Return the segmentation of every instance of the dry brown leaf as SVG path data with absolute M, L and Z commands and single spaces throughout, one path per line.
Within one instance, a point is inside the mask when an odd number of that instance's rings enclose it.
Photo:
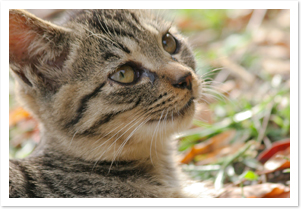
M 289 161 L 285 159 L 272 159 L 268 161 L 267 161 L 264 166 L 264 167 L 266 170 L 265 174 L 266 173 L 268 173 L 273 172 L 277 170 L 282 170 L 288 168 L 290 168 L 290 161 Z
M 282 188 L 276 187 L 272 189 L 272 191 L 264 195 L 263 198 L 279 198 L 277 197 L 281 195 L 285 192 L 285 188 Z
M 199 161 L 195 164 L 198 165 L 204 165 L 214 163 L 218 161 L 221 157 L 227 156 L 237 152 L 238 150 L 244 146 L 244 143 L 237 143 L 226 146 L 217 149 L 212 152 L 206 154 L 200 155 L 195 156 L 196 161 Z
M 217 149 L 221 148 L 229 144 L 230 141 L 234 136 L 236 132 L 235 130 L 228 130 L 213 137 L 203 142 L 192 147 L 189 152 L 186 153 L 186 154 L 181 161 L 181 163 L 185 163 L 186 164 L 192 161 L 193 159 L 196 155 L 205 154 L 211 152 L 212 152 Z
M 289 187 L 282 185 L 284 184 L 265 183 L 261 184 L 246 186 L 243 187 L 243 193 L 241 187 L 230 187 L 223 189 L 219 196 L 217 197 L 222 198 L 240 198 L 244 197 L 241 195 L 243 195 L 248 198 L 277 198 L 282 195 L 285 197 L 289 196 L 289 191 L 290 191 Z
M 290 155 L 290 147 L 288 147 L 288 148 L 282 151 L 278 151 L 277 154 L 273 155 L 269 160 L 264 163 L 264 170 L 259 174 L 266 174 L 274 172 L 278 170 L 284 170 L 282 169 L 290 168 L 290 159 L 289 161 Z
M 23 120 L 29 119 L 31 118 L 30 114 L 21 107 L 20 107 L 16 108 L 17 109 L 11 111 L 9 115 L 9 125 L 10 127 L 15 125 L 19 122 Z
M 284 192 L 278 195 L 274 195 L 271 197 L 263 197 L 266 198 L 290 198 L 290 191 L 286 192 Z
M 278 155 L 279 154 L 285 155 L 289 157 L 290 149 L 290 140 L 289 138 L 284 140 L 278 141 L 273 143 L 271 147 L 265 150 L 261 153 L 258 155 L 257 159 L 263 164 L 274 156 Z M 283 152 L 284 151 L 286 152 Z

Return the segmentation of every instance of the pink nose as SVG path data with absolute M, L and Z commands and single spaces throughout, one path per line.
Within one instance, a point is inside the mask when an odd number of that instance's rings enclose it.
M 172 83 L 173 86 L 177 88 L 186 89 L 191 90 L 192 88 L 192 76 L 190 72 L 185 75 L 179 78 L 176 82 Z

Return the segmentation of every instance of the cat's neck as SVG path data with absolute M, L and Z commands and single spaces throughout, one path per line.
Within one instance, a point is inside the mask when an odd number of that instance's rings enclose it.
M 46 149 L 62 153 L 88 161 L 136 161 L 147 162 L 153 164 L 160 164 L 173 158 L 175 147 L 175 141 L 173 140 L 171 135 L 167 136 L 159 136 L 155 137 L 146 135 L 142 138 L 139 136 L 132 136 L 128 141 L 120 140 L 116 138 L 102 138 L 98 136 L 90 137 L 92 136 L 80 137 L 71 137 L 65 136 L 60 133 L 54 131 L 41 128 L 41 140 L 37 150 L 42 150 Z
M 42 133 L 40 144 L 32 154 L 33 157 L 38 156 L 48 155 L 52 153 L 60 158 L 76 159 L 91 164 L 101 164 L 105 162 L 114 165 L 118 164 L 122 166 L 119 162 L 126 162 L 133 163 L 133 165 L 142 169 L 146 169 L 148 173 L 163 184 L 167 184 L 173 186 L 178 186 L 178 171 L 174 161 L 175 159 L 172 142 L 165 140 L 155 142 L 145 143 L 146 139 L 144 142 L 125 145 L 121 152 L 116 156 L 119 145 L 109 147 L 107 146 L 101 146 L 95 150 L 96 145 L 92 146 L 93 143 L 83 140 L 68 140 L 56 137 L 53 133 Z

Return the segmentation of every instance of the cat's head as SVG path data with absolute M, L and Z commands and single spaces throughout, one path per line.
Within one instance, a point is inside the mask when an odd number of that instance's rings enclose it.
M 9 44 L 10 48 L 9 57 L 10 67 L 19 84 L 17 90 L 21 100 L 24 104 L 48 132 L 57 133 L 79 141 L 83 138 L 119 138 L 119 142 L 136 143 L 130 140 L 136 137 L 136 142 L 171 134 L 175 131 L 181 131 L 189 125 L 194 114 L 195 102 L 199 94 L 199 82 L 195 73 L 195 64 L 194 57 L 186 41 L 171 24 L 148 11 L 132 10 L 85 10 L 73 12 L 61 27 L 40 19 L 23 10 L 10 10 L 10 37 Z

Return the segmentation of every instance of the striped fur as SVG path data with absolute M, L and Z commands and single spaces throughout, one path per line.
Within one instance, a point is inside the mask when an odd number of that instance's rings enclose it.
M 171 135 L 186 128 L 191 122 L 194 112 L 194 102 L 199 96 L 200 83 L 195 73 L 195 60 L 186 41 L 171 24 L 147 10 L 86 10 L 70 11 L 60 26 L 40 19 L 22 10 L 10 10 L 10 68 L 17 82 L 16 90 L 20 102 L 38 120 L 41 133 L 41 142 L 33 154 L 23 160 L 10 160 L 10 197 L 187 197 L 182 191 L 183 185 L 179 178 L 174 156 L 174 146 L 171 139 Z M 140 76 L 136 82 L 130 85 L 119 84 L 108 77 L 124 64 L 132 66 Z M 176 53 L 171 55 L 162 48 L 162 37 L 168 32 L 177 39 L 178 47 Z
M 135 162 L 122 161 L 116 162 L 111 165 L 111 162 L 88 162 L 80 159 L 68 157 L 65 154 L 49 152 L 42 156 L 34 157 L 23 160 L 10 160 L 10 171 L 11 175 L 20 176 L 20 180 L 17 185 L 10 181 L 10 197 L 27 197 L 31 198 L 48 197 L 63 197 L 67 198 L 78 197 L 158 197 L 164 195 L 157 192 L 157 187 L 159 191 L 162 183 L 153 179 L 148 172 L 151 168 L 145 167 L 139 167 L 135 166 Z M 143 190 L 144 186 L 151 188 L 151 190 Z

